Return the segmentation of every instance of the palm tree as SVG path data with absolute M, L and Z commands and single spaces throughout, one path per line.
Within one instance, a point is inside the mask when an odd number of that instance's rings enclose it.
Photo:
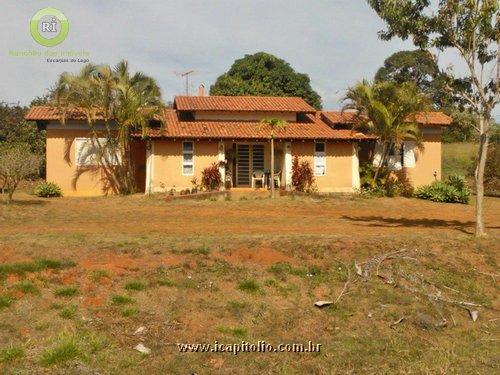
M 428 99 L 418 88 L 414 83 L 404 83 L 400 85 L 390 82 L 383 82 L 371 84 L 364 80 L 348 89 L 344 101 L 349 101 L 342 109 L 354 109 L 358 114 L 359 121 L 355 126 L 360 127 L 379 137 L 379 141 L 382 147 L 381 157 L 376 169 L 375 180 L 379 177 L 381 168 L 386 166 L 391 149 L 402 144 L 406 140 L 413 140 L 420 150 L 423 146 L 421 139 L 421 131 L 415 119 L 417 113 L 425 110 L 428 105 Z
M 275 132 L 279 129 L 284 129 L 287 125 L 287 121 L 280 119 L 273 118 L 271 119 L 263 119 L 260 123 L 265 124 L 270 127 L 271 133 L 270 131 L 271 149 L 271 167 L 270 172 L 271 194 L 271 198 L 275 198 L 274 175 L 274 157 L 275 159 L 274 144 Z
M 113 68 L 108 65 L 100 65 L 86 64 L 78 74 L 62 73 L 52 93 L 55 102 L 61 109 L 63 124 L 67 113 L 71 110 L 83 111 L 92 134 L 91 140 L 93 148 L 97 150 L 97 163 L 105 172 L 109 180 L 119 193 L 124 194 L 133 193 L 136 189 L 130 152 L 130 135 L 132 130 L 141 130 L 144 136 L 150 119 L 160 112 L 162 105 L 160 88 L 154 79 L 140 72 L 130 75 L 127 61 L 123 60 Z M 104 123 L 104 132 L 95 126 L 99 119 Z M 101 141 L 104 134 L 106 142 Z

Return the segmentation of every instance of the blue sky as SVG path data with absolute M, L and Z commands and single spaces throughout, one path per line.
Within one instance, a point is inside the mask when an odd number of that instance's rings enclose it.
M 0 26 L 0 83 L 0 101 L 28 103 L 33 97 L 43 94 L 62 71 L 78 71 L 82 63 L 47 63 L 44 58 L 9 57 L 9 50 L 46 50 L 32 39 L 28 29 L 29 20 L 37 10 L 50 6 L 60 10 L 69 18 L 70 30 L 65 41 L 51 50 L 85 50 L 90 52 L 92 62 L 114 64 L 121 59 L 128 59 L 132 70 L 141 70 L 158 79 L 166 102 L 184 91 L 184 82 L 176 73 L 194 69 L 190 84 L 191 93 L 202 83 L 208 88 L 220 74 L 226 71 L 234 60 L 248 54 L 263 51 L 271 53 L 289 62 L 295 70 L 309 74 L 314 89 L 322 96 L 324 107 L 328 109 L 340 108 L 344 89 L 363 78 L 371 79 L 386 58 L 396 51 L 414 48 L 411 43 L 398 40 L 387 42 L 378 39 L 377 33 L 384 25 L 364 0 L 215 0 L 109 1 L 2 1 L 3 16 Z M 450 52 L 439 56 L 442 67 L 453 64 L 459 72 L 461 65 L 457 56 Z

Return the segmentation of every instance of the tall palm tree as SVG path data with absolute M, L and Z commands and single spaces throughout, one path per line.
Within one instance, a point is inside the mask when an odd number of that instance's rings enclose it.
M 154 79 L 140 72 L 130 75 L 127 61 L 123 60 L 113 68 L 108 65 L 100 65 L 86 64 L 78 74 L 62 73 L 53 91 L 53 97 L 56 103 L 61 109 L 63 123 L 68 111 L 73 110 L 83 111 L 92 134 L 91 142 L 93 147 L 97 150 L 97 163 L 104 170 L 112 185 L 116 187 L 117 191 L 123 194 L 133 193 L 136 189 L 130 152 L 130 135 L 132 130 L 141 130 L 144 136 L 150 119 L 160 112 L 162 105 L 160 88 Z M 95 126 L 100 119 L 104 124 L 104 131 Z M 100 141 L 104 134 L 106 142 Z
M 275 157 L 274 144 L 275 132 L 279 129 L 283 129 L 287 126 L 287 122 L 285 120 L 274 118 L 270 119 L 263 119 L 260 123 L 267 125 L 270 129 L 271 157 L 270 181 L 271 185 L 271 198 L 275 198 L 274 174 L 274 161 Z
M 408 82 L 400 85 L 390 82 L 383 82 L 371 84 L 365 80 L 348 89 L 344 101 L 349 101 L 342 109 L 355 109 L 359 116 L 359 121 L 355 126 L 363 128 L 378 136 L 382 148 L 381 155 L 375 174 L 375 180 L 379 177 L 381 168 L 386 166 L 391 149 L 400 145 L 406 140 L 413 140 L 418 148 L 422 148 L 421 131 L 415 119 L 417 113 L 425 110 L 428 105 L 428 98 L 421 92 L 415 84 Z

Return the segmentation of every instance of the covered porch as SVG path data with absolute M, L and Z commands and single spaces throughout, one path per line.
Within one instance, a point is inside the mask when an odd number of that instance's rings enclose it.
M 220 169 L 226 184 L 233 188 L 269 188 L 273 179 L 276 188 L 291 188 L 291 169 L 292 165 L 291 146 L 290 142 L 278 140 L 274 142 L 274 180 L 271 176 L 271 145 L 269 140 L 257 140 L 253 141 L 239 140 L 233 141 L 221 141 L 219 144 L 219 161 L 223 161 L 224 167 Z

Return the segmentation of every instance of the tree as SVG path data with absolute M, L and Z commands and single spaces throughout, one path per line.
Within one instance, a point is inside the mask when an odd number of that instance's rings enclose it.
M 439 50 L 452 49 L 458 53 L 467 67 L 466 81 L 470 84 L 470 90 L 465 89 L 455 92 L 465 101 L 472 112 L 476 114 L 479 137 L 478 159 L 475 172 L 476 194 L 476 236 L 485 235 L 485 230 L 483 216 L 484 174 L 489 138 L 489 132 L 492 112 L 500 98 L 500 21 L 498 0 L 440 0 L 437 8 L 428 0 L 367 0 L 370 5 L 387 24 L 387 29 L 378 33 L 383 40 L 389 40 L 395 37 L 405 39 L 412 38 L 414 44 L 420 48 L 428 50 L 435 47 Z
M 271 194 L 271 198 L 275 198 L 274 174 L 274 163 L 275 155 L 274 144 L 275 132 L 280 129 L 283 129 L 287 126 L 287 122 L 284 120 L 274 118 L 272 119 L 265 119 L 261 122 L 269 127 L 270 127 L 270 132 L 271 154 L 271 168 L 270 172 Z
M 218 77 L 215 83 L 210 89 L 210 95 L 216 95 L 237 96 L 241 95 L 258 96 L 292 96 L 301 97 L 309 104 L 317 109 L 321 109 L 321 96 L 313 90 L 310 83 L 310 77 L 306 74 L 298 73 L 285 61 L 267 53 L 260 52 L 252 55 L 246 55 L 242 58 L 235 61 L 229 71 Z
M 26 144 L 16 144 L 6 143 L 1 145 L 0 150 L 0 181 L 2 184 L 2 192 L 7 192 L 7 203 L 12 202 L 12 197 L 20 182 L 25 179 L 33 175 L 38 174 L 38 170 L 41 162 L 41 157 L 32 153 L 28 145 Z
M 375 75 L 375 82 L 390 81 L 400 84 L 404 82 L 413 82 L 419 87 L 421 91 L 427 94 L 431 100 L 432 106 L 436 109 L 444 112 L 452 117 L 453 121 L 451 125 L 444 130 L 442 138 L 444 142 L 464 142 L 472 139 L 474 134 L 474 127 L 476 124 L 476 118 L 470 111 L 464 108 L 464 104 L 462 100 L 453 93 L 462 89 L 466 89 L 470 91 L 470 85 L 460 79 L 454 79 L 448 72 L 440 70 L 435 58 L 429 51 L 419 49 L 412 51 L 400 51 L 393 54 L 384 61 L 384 65 L 380 68 Z M 447 90 L 447 86 L 454 87 L 453 91 Z
M 355 126 L 364 127 L 370 132 L 378 136 L 382 148 L 381 157 L 374 176 L 376 181 L 379 176 L 381 168 L 386 166 L 391 149 L 400 145 L 406 140 L 414 140 L 417 146 L 422 147 L 421 134 L 419 127 L 415 119 L 415 114 L 425 109 L 428 103 L 427 97 L 421 93 L 415 84 L 408 82 L 398 85 L 392 82 L 383 82 L 371 84 L 365 80 L 347 89 L 344 100 L 348 102 L 343 109 L 356 109 L 361 122 Z
M 154 79 L 140 72 L 130 75 L 127 61 L 122 61 L 112 68 L 108 65 L 98 65 L 88 64 L 84 66 L 78 74 L 66 73 L 61 74 L 52 94 L 62 113 L 62 120 L 64 124 L 68 111 L 75 110 L 83 111 L 90 129 L 92 149 L 97 150 L 95 155 L 97 164 L 105 173 L 112 186 L 121 194 L 127 194 L 135 192 L 135 182 L 130 152 L 130 139 L 131 131 L 141 131 L 145 135 L 151 119 L 160 112 L 162 106 L 160 88 Z M 105 124 L 103 129 L 97 127 L 98 122 Z

